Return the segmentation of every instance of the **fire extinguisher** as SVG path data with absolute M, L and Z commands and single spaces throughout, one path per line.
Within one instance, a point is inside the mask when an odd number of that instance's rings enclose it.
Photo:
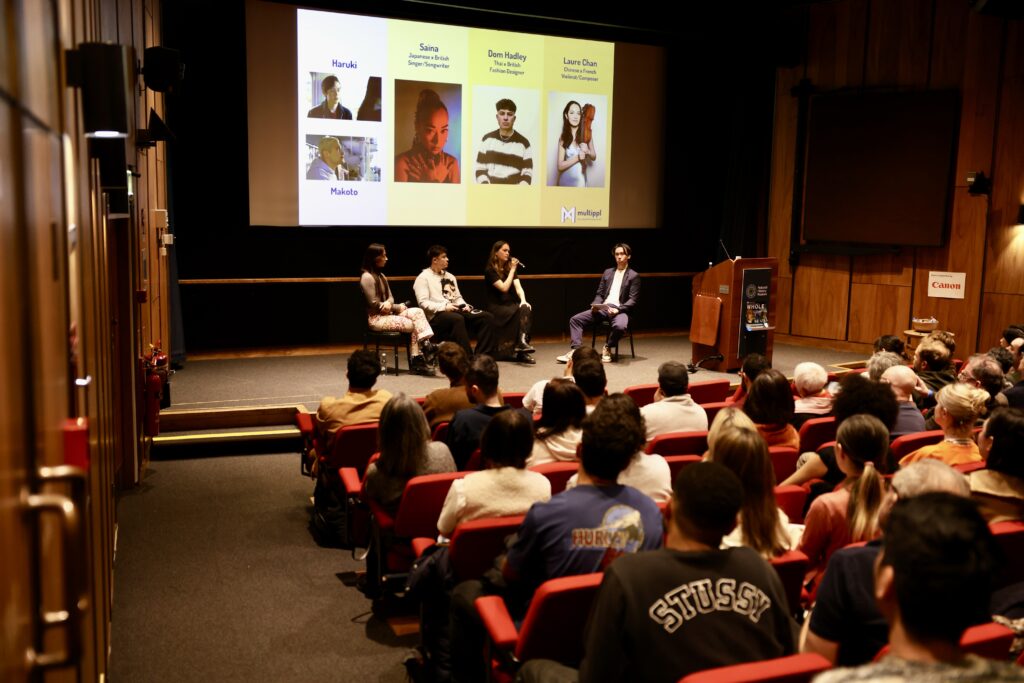
M 143 390 L 144 410 L 143 421 L 144 435 L 152 437 L 159 435 L 159 416 L 160 408 L 169 406 L 169 392 L 165 392 L 168 382 L 169 370 L 168 357 L 159 349 L 159 340 L 156 345 L 150 345 L 150 353 L 141 359 L 141 364 L 144 371 L 144 383 Z M 166 393 L 167 401 L 166 406 L 163 401 Z

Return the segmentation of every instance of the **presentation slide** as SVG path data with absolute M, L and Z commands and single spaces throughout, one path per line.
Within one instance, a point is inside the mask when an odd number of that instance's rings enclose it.
M 609 227 L 612 167 L 615 159 L 612 141 L 615 45 L 609 43 L 306 10 L 296 10 L 296 140 L 299 225 L 489 225 Z
M 462 26 L 299 8 L 286 3 L 246 0 L 247 144 L 250 225 L 283 227 L 406 226 L 416 227 L 663 228 L 668 174 L 666 92 L 669 65 L 664 47 Z

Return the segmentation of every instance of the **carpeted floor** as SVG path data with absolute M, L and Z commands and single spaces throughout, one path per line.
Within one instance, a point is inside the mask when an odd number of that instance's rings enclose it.
M 369 613 L 370 603 L 355 588 L 344 585 L 337 574 L 362 568 L 347 551 L 317 547 L 306 527 L 312 483 L 299 475 L 298 454 L 284 454 L 167 461 L 151 464 L 141 488 L 124 496 L 118 504 L 119 533 L 116 561 L 110 680 L 118 682 L 256 681 L 404 681 L 404 652 L 418 642 L 418 636 L 394 637 L 385 622 Z
M 172 411 L 246 406 L 291 405 L 302 404 L 314 410 L 324 395 L 340 395 L 346 390 L 345 365 L 347 354 L 287 356 L 189 361 L 184 369 L 172 376 Z M 628 343 L 622 342 L 620 362 L 606 365 L 609 392 L 620 391 L 630 385 L 656 382 L 658 365 L 668 360 L 691 361 L 690 343 L 685 335 L 637 337 L 635 360 L 628 355 Z M 525 391 L 536 381 L 562 375 L 564 367 L 553 360 L 568 349 L 564 344 L 537 344 L 536 366 L 507 362 L 500 363 L 502 389 L 509 391 Z M 775 344 L 773 366 L 789 376 L 798 362 L 812 360 L 824 365 L 863 359 L 866 355 L 805 347 Z M 413 396 L 422 396 L 446 384 L 443 377 L 430 378 L 408 374 L 403 357 L 401 374 L 382 376 L 377 385 L 392 392 L 402 391 Z M 690 376 L 692 382 L 723 377 L 738 381 L 737 375 L 702 370 Z

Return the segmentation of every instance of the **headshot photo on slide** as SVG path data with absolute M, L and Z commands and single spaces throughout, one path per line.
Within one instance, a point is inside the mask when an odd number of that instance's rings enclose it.
M 541 113 L 541 94 L 538 90 L 493 86 L 475 86 L 472 90 L 471 138 L 473 142 L 474 165 L 472 171 L 473 182 L 480 184 L 532 185 L 541 184 L 539 171 L 544 157 L 539 153 Z
M 380 161 L 376 157 L 378 147 L 377 138 L 306 134 L 305 139 L 305 172 L 304 177 L 308 180 L 357 181 L 372 182 L 379 182 L 381 177 Z
M 395 79 L 394 133 L 395 149 L 400 150 L 395 157 L 394 176 L 395 182 L 415 182 L 459 184 L 461 180 L 462 85 L 458 84 L 403 80 Z
M 586 188 L 605 187 L 606 164 L 602 152 L 607 132 L 607 98 L 601 95 L 553 91 L 548 94 L 548 149 L 543 157 L 547 159 L 547 185 L 554 186 Z

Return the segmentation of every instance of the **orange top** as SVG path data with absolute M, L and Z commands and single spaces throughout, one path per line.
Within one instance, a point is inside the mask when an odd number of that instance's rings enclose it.
M 937 444 L 925 446 L 907 455 L 899 461 L 899 465 L 903 467 L 923 459 L 930 458 L 938 459 L 950 465 L 978 462 L 983 459 L 977 445 L 973 441 L 966 444 L 959 444 L 948 441 L 943 441 Z

